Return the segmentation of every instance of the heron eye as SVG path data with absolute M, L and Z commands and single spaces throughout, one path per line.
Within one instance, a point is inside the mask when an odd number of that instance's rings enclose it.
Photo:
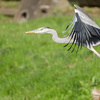
M 40 29 L 43 30 L 43 28 Z

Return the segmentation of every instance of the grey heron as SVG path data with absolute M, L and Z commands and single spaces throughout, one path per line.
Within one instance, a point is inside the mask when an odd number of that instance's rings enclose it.
M 28 33 L 48 33 L 52 34 L 52 38 L 55 42 L 59 43 L 63 43 L 67 45 L 63 46 L 65 47 L 70 43 L 72 43 L 68 50 L 71 50 L 72 47 L 72 52 L 73 52 L 76 46 L 77 43 L 78 47 L 77 45 L 77 52 L 80 46 L 80 48 L 83 46 L 87 47 L 87 48 L 93 52 L 99 57 L 100 57 L 100 54 L 92 47 L 100 45 L 100 28 L 95 22 L 83 9 L 76 5 L 74 5 L 75 9 L 75 14 L 72 20 L 69 24 L 64 32 L 68 31 L 67 30 L 69 31 L 65 37 L 63 38 L 59 38 L 56 31 L 55 30 L 48 27 L 42 27 L 31 31 L 25 32 Z

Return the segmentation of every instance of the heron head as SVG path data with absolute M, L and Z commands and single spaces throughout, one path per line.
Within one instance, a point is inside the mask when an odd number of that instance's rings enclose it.
M 50 29 L 52 28 L 46 27 L 42 27 L 40 28 L 26 32 L 27 33 L 50 33 Z

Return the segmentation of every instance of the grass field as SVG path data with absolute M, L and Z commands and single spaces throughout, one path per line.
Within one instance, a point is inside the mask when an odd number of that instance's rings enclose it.
M 58 17 L 42 18 L 34 20 L 29 21 L 22 24 L 20 24 L 9 21 L 9 19 L 0 15 L 0 100 L 92 100 L 91 94 L 91 90 L 95 87 L 100 88 L 100 58 L 99 58 L 94 54 L 86 48 L 84 46 L 78 53 L 74 52 L 72 53 L 67 51 L 68 47 L 64 48 L 64 44 L 58 44 L 53 42 L 50 34 L 25 34 L 25 32 L 34 29 L 44 26 L 48 26 L 55 29 L 58 33 L 60 38 L 61 37 L 62 37 L 66 34 L 62 33 L 61 33 L 65 28 L 73 17 Z M 98 18 L 94 18 L 94 19 L 99 26 L 100 26 L 100 19 Z M 96 47 L 95 48 L 99 53 L 100 51 L 100 46 Z

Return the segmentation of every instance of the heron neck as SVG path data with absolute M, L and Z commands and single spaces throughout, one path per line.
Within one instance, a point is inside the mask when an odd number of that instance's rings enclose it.
M 59 43 L 67 43 L 71 40 L 67 37 L 65 38 L 59 38 L 57 32 L 54 30 L 51 31 L 53 41 Z

